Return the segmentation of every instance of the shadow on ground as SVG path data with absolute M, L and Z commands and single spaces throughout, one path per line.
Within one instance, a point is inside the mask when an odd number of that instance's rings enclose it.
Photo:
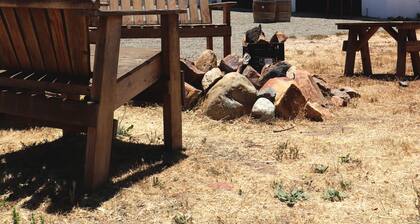
M 415 81 L 420 79 L 420 76 L 416 75 L 409 76 L 407 75 L 401 78 L 400 78 L 394 74 L 378 74 L 366 75 L 362 73 L 358 73 L 349 77 L 364 77 L 375 80 L 384 81 L 389 81 L 391 82 L 403 80 L 404 81 Z
M 86 140 L 85 136 L 78 136 L 64 137 L 51 142 L 28 146 L 18 151 L 0 155 L 0 195 L 7 196 L 5 200 L 12 203 L 24 199 L 29 198 L 22 206 L 28 209 L 37 209 L 43 202 L 47 204 L 47 213 L 63 213 L 68 212 L 75 206 L 90 208 L 95 208 L 112 197 L 122 189 L 129 187 L 137 182 L 154 174 L 159 173 L 187 157 L 181 152 L 168 153 L 163 146 L 138 144 L 114 140 L 112 148 L 111 167 L 110 173 L 111 177 L 118 177 L 113 183 L 109 182 L 95 193 L 89 194 L 83 193 L 83 182 L 84 156 Z

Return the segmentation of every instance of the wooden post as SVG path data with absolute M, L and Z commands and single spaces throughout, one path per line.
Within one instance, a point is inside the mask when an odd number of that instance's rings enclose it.
M 350 28 L 349 31 L 348 43 L 347 47 L 345 67 L 344 75 L 346 76 L 350 76 L 354 75 L 354 69 L 356 53 L 357 37 L 357 33 L 354 28 Z
M 413 71 L 415 76 L 420 76 L 420 57 L 419 52 L 410 52 L 412 63 Z M 408 31 L 408 40 L 411 41 L 417 41 L 416 31 L 415 29 Z
M 165 148 L 173 150 L 182 150 L 182 113 L 181 115 L 182 108 L 181 85 L 180 62 L 180 51 L 178 18 L 178 14 L 168 14 L 161 16 L 162 36 L 162 40 L 161 42 L 162 46 L 163 78 L 166 83 L 165 88 L 163 111 L 164 115 L 164 136 Z
M 85 161 L 85 187 L 89 190 L 93 190 L 105 182 L 108 178 L 110 157 L 113 134 L 114 98 L 115 93 L 117 73 L 119 53 L 121 28 L 122 22 L 122 16 L 109 16 L 100 18 L 98 41 L 96 45 L 95 60 L 91 93 L 91 100 L 99 105 L 96 117 L 97 123 L 95 127 L 88 127 L 87 136 L 87 145 Z
M 213 48 L 213 37 L 207 37 L 207 49 L 213 50 L 214 46 Z
M 230 35 L 223 36 L 224 54 L 224 56 L 231 54 L 231 30 L 229 34 Z M 227 26 L 231 28 L 231 21 L 230 8 L 226 7 L 223 7 L 223 23 L 229 25 Z
M 366 43 L 361 46 L 361 56 L 363 68 L 364 75 L 371 76 L 372 74 L 372 70 L 370 54 L 369 46 L 369 42 L 367 41 Z M 367 33 L 367 31 L 365 30 L 360 30 L 359 35 L 359 40 L 365 39 L 363 38 L 366 37 Z
M 401 79 L 401 78 L 405 76 L 406 70 L 406 51 L 407 35 L 407 31 L 403 29 L 399 29 L 401 30 L 398 30 L 398 38 L 397 42 L 398 46 L 397 63 L 396 76 Z

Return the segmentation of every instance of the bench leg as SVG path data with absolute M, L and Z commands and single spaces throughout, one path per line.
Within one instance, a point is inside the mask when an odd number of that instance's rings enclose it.
M 224 36 L 223 38 L 224 52 L 224 56 L 226 56 L 230 54 L 231 54 L 231 36 Z
M 163 107 L 164 119 L 164 140 L 166 148 L 172 150 L 182 150 L 182 107 L 181 84 L 183 86 L 180 69 L 180 48 L 179 39 L 178 16 L 177 14 L 173 15 L 162 15 L 162 31 L 168 35 L 162 36 L 162 46 L 163 78 L 166 83 L 166 92 L 164 95 L 164 103 Z
M 113 113 L 108 113 L 108 115 L 98 121 L 97 127 L 89 127 L 87 133 L 87 142 L 85 160 L 85 187 L 90 190 L 95 189 L 106 181 L 108 177 L 110 162 L 110 158 L 113 133 L 113 118 L 112 120 Z
M 353 30 L 349 30 L 349 37 L 348 42 L 346 55 L 345 68 L 344 75 L 346 76 L 350 76 L 354 75 L 354 69 L 356 53 L 356 48 L 355 50 L 357 38 L 357 33 Z
M 405 76 L 406 70 L 406 53 L 407 55 L 406 49 L 407 35 L 407 31 L 405 30 L 399 30 L 398 35 L 398 46 L 397 63 L 396 76 L 401 79 L 401 78 Z
M 413 71 L 415 76 L 420 76 L 420 57 L 419 52 L 410 52 L 412 63 Z M 417 41 L 416 31 L 414 30 L 410 30 L 408 34 L 408 40 L 411 41 Z
M 368 42 L 362 46 L 361 49 L 361 56 L 363 69 L 364 75 L 369 76 L 373 75 L 372 74 L 371 58 L 370 55 L 369 44 Z M 364 34 L 365 36 L 365 31 L 363 34 L 361 31 L 360 36 L 359 40 L 360 39 L 363 39 Z
M 206 41 L 207 40 L 207 42 L 206 42 L 207 44 L 207 49 L 213 50 L 213 37 L 207 37 Z

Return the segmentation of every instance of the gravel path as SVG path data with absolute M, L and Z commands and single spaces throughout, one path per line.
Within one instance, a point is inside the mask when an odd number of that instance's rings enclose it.
M 263 29 L 267 36 L 270 36 L 277 31 L 283 32 L 289 36 L 293 36 L 300 38 L 315 35 L 332 35 L 343 31 L 337 30 L 335 23 L 340 22 L 346 22 L 357 21 L 355 20 L 344 20 L 319 18 L 299 17 L 292 17 L 291 22 L 289 23 L 280 23 L 262 24 Z M 234 11 L 231 16 L 233 33 L 232 38 L 232 52 L 240 54 L 242 53 L 242 41 L 244 33 L 247 30 L 258 25 L 253 20 L 252 12 L 238 12 Z M 205 38 L 183 38 L 181 41 L 181 57 L 192 59 L 198 56 L 206 47 L 206 43 Z M 127 40 L 123 41 L 123 47 L 133 47 L 160 48 L 160 40 L 143 39 L 141 40 Z M 214 38 L 214 45 L 215 51 L 220 59 L 222 55 L 223 46 L 221 38 Z M 213 11 L 213 17 L 216 23 L 221 22 L 222 16 L 222 11 Z

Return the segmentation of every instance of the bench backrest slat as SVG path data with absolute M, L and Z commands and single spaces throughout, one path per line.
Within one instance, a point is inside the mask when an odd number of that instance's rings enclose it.
M 20 0 L 18 5 L 13 5 L 10 0 L 0 0 L 0 68 L 2 69 L 53 74 L 57 76 L 65 75 L 78 76 L 91 76 L 90 61 L 90 54 L 88 30 L 88 18 L 79 12 L 82 7 L 68 2 L 85 2 L 94 4 L 89 0 L 66 0 L 28 0 L 28 8 Z M 45 2 L 47 6 L 43 9 L 40 3 Z M 53 7 L 48 7 L 48 4 L 54 4 Z M 58 3 L 64 4 L 61 9 Z M 90 6 L 85 9 L 92 9 Z M 33 4 L 37 7 L 32 8 Z
M 208 0 L 107 0 L 109 4 L 106 6 L 102 6 L 102 10 L 144 10 L 167 9 L 185 9 L 189 12 L 180 14 L 179 18 L 181 23 L 186 24 L 207 24 L 211 23 L 211 17 L 208 2 Z M 154 25 L 159 23 L 159 17 L 156 15 L 147 15 L 145 16 L 124 16 L 123 25 Z

